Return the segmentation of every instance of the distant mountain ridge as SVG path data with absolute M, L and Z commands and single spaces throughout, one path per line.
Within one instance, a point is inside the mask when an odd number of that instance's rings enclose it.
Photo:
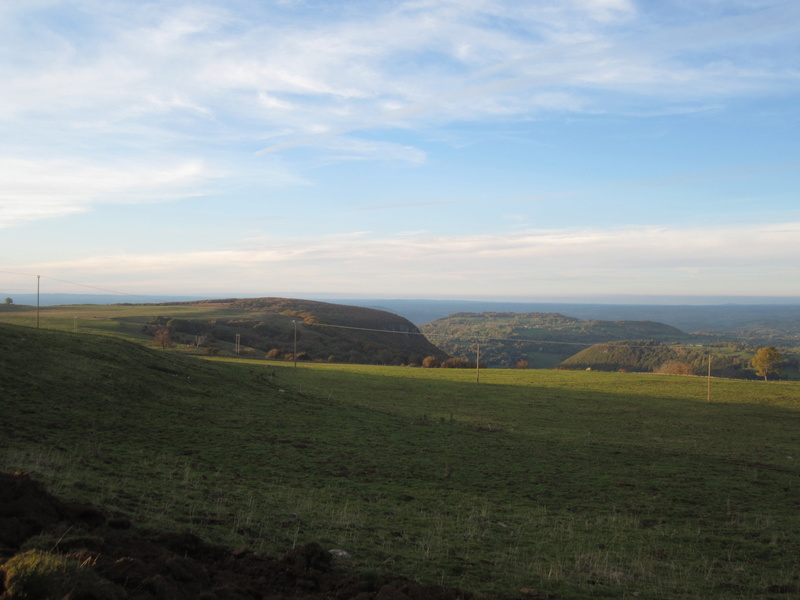
M 794 340 L 800 346 L 800 302 L 797 298 L 775 299 L 764 299 L 764 303 L 720 304 L 616 304 L 549 302 L 515 302 L 448 300 L 368 300 L 358 299 L 343 301 L 355 305 L 377 307 L 402 315 L 420 326 L 459 312 L 505 312 L 528 313 L 534 312 L 557 313 L 586 320 L 629 321 L 653 321 L 670 325 L 688 333 L 703 332 L 709 335 L 767 342 L 790 343 Z
M 416 325 L 420 326 L 458 312 L 475 312 L 558 313 L 585 320 L 628 321 L 654 321 L 673 326 L 685 332 L 705 336 L 709 342 L 713 339 L 800 347 L 800 299 L 795 297 L 787 298 L 720 298 L 682 297 L 679 303 L 664 304 L 598 303 L 561 301 L 557 302 L 518 302 L 483 300 L 376 299 L 362 298 L 344 299 L 320 298 L 311 294 L 310 299 L 334 304 L 357 306 L 387 311 L 404 317 Z M 40 298 L 41 306 L 80 304 L 102 304 L 180 301 L 199 301 L 204 298 L 195 296 L 83 294 L 44 294 Z M 36 305 L 36 294 L 0 293 L 0 299 L 9 295 L 17 305 Z

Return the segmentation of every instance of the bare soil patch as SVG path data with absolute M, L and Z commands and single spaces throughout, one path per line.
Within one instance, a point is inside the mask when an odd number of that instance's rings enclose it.
M 230 549 L 208 544 L 192 533 L 156 532 L 139 529 L 123 515 L 109 513 L 95 506 L 65 503 L 49 493 L 25 472 L 0 474 L 0 600 L 14 598 L 7 588 L 4 565 L 35 539 L 52 540 L 47 551 L 71 557 L 122 589 L 128 598 L 138 600 L 179 600 L 200 599 L 236 600 L 286 598 L 360 600 L 453 600 L 470 597 L 459 590 L 423 584 L 399 576 L 359 577 L 327 550 L 314 543 L 295 548 L 278 558 L 267 557 L 242 548 Z M 79 600 L 103 600 L 101 596 L 83 593 Z

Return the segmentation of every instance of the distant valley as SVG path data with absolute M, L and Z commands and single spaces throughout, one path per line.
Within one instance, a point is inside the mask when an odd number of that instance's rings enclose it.
M 378 308 L 399 314 L 418 325 L 423 325 L 457 312 L 474 312 L 555 313 L 586 320 L 629 321 L 652 321 L 669 325 L 687 333 L 702 334 L 709 338 L 715 338 L 790 345 L 800 345 L 800 303 L 786 304 L 774 303 L 754 304 L 686 305 L 543 303 L 531 303 L 448 300 L 374 300 L 353 299 L 336 301 L 356 305 Z
M 474 367 L 479 352 L 482 366 L 505 368 L 555 368 L 647 371 L 670 369 L 680 374 L 702 374 L 710 347 L 715 354 L 714 373 L 721 376 L 753 377 L 748 360 L 759 346 L 774 345 L 784 354 L 783 377 L 799 378 L 800 305 L 675 306 L 517 303 L 410 300 L 357 300 L 329 302 L 281 298 L 262 298 L 209 300 L 179 299 L 151 303 L 121 302 L 118 296 L 43 295 L 41 305 L 46 328 L 76 329 L 111 334 L 153 344 L 166 330 L 170 342 L 187 351 L 262 358 L 395 365 Z M 1 320 L 30 325 L 36 308 L 22 305 L 31 298 L 23 295 L 15 298 L 13 307 L 0 308 Z M 64 305 L 51 306 L 56 299 Z
M 608 321 L 594 320 L 586 321 L 556 313 L 540 313 L 489 312 L 477 313 L 464 312 L 450 315 L 422 326 L 421 330 L 439 347 L 454 356 L 476 354 L 478 342 L 484 342 L 480 360 L 490 366 L 500 367 L 551 368 L 583 349 L 593 344 L 616 340 L 657 340 L 680 341 L 690 339 L 685 333 L 674 327 L 650 321 Z
M 630 321 L 652 321 L 669 325 L 687 333 L 701 333 L 707 336 L 735 340 L 792 345 L 800 345 L 800 298 L 765 298 L 762 303 L 744 303 L 692 304 L 689 300 L 684 304 L 631 304 L 552 302 L 513 302 L 497 301 L 357 298 L 341 299 L 324 298 L 311 295 L 306 299 L 336 304 L 366 307 L 397 314 L 420 326 L 455 313 L 472 312 L 556 313 L 585 320 Z M 124 296 L 107 294 L 45 294 L 40 297 L 41 306 L 58 305 L 136 303 L 157 303 L 207 300 L 207 297 L 156 295 L 149 296 L 139 295 Z M 0 291 L 0 296 L 12 296 L 17 305 L 36 305 L 36 294 L 7 294 Z

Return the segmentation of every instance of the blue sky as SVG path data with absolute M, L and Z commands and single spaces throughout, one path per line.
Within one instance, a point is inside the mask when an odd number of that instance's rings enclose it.
M 349 297 L 601 298 L 611 296 L 800 296 L 800 5 L 794 0 L 422 0 L 405 1 L 231 0 L 222 1 L 28 0 L 0 6 L 0 293 L 30 292 L 33 273 L 47 277 L 47 291 L 85 293 L 72 282 L 128 293 L 223 296 L 330 295 Z

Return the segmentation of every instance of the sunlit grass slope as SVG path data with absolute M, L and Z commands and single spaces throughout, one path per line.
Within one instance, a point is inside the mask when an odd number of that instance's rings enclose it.
M 484 593 L 516 594 L 521 587 L 564 598 L 631 597 L 754 598 L 800 591 L 800 471 L 800 384 L 712 380 L 710 404 L 706 379 L 592 372 L 483 370 L 477 385 L 475 371 L 326 365 L 291 366 L 239 361 L 213 362 L 157 351 L 112 338 L 1 325 L 0 336 L 0 469 L 28 469 L 64 498 L 95 502 L 126 513 L 147 526 L 190 530 L 211 540 L 275 553 L 309 540 L 349 551 L 353 565 L 366 571 L 391 571 Z
M 247 312 L 227 308 L 219 304 L 209 302 L 202 304 L 184 304 L 164 305 L 150 304 L 130 305 L 126 304 L 116 305 L 79 305 L 45 306 L 38 309 L 34 306 L 13 305 L 9 306 L 0 305 L 0 322 L 35 327 L 38 321 L 40 328 L 72 332 L 96 333 L 142 341 L 152 341 L 152 336 L 143 334 L 143 325 L 154 317 L 161 316 L 173 318 L 210 319 L 219 318 L 239 318 L 246 316 Z

